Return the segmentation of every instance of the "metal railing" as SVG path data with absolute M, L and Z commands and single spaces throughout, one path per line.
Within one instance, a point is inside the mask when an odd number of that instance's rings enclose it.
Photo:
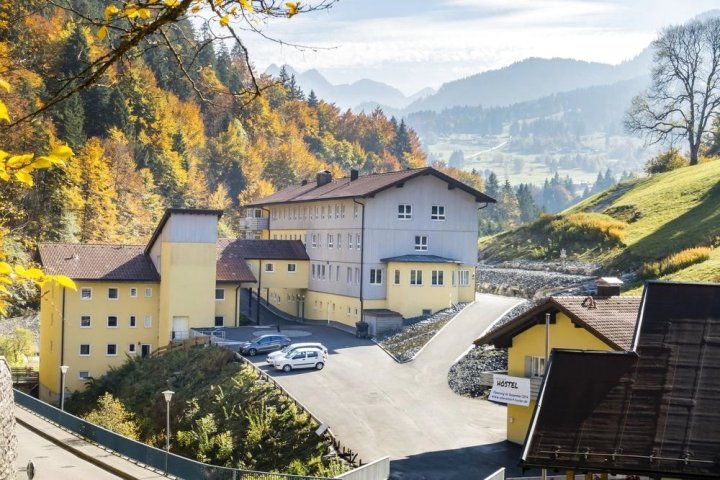
M 248 217 L 240 219 L 239 224 L 240 229 L 247 230 L 261 230 L 268 229 L 269 223 L 269 219 L 266 217 Z
M 222 467 L 202 463 L 135 441 L 74 416 L 36 399 L 17 390 L 14 390 L 15 403 L 64 428 L 100 446 L 113 451 L 129 459 L 154 469 L 174 476 L 180 479 L 197 480 L 205 479 L 222 480 L 331 480 L 326 477 L 316 477 L 263 472 Z
M 506 468 L 502 467 L 490 475 L 485 478 L 484 480 L 505 480 L 505 469 Z

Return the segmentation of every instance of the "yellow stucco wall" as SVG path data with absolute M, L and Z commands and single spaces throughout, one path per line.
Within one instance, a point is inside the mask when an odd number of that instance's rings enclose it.
M 66 377 L 66 392 L 84 389 L 85 380 L 79 378 L 79 373 L 85 371 L 91 376 L 98 377 L 106 372 L 108 368 L 124 363 L 128 355 L 140 355 L 142 344 L 150 345 L 151 350 L 157 349 L 157 335 L 159 304 L 159 284 L 143 282 L 91 282 L 77 281 L 78 292 L 65 289 L 64 316 L 64 342 L 61 342 L 62 330 L 62 288 L 52 286 L 43 296 L 41 308 L 41 322 L 40 393 L 43 400 L 56 401 L 60 388 L 60 377 L 59 368 L 62 363 L 70 368 Z M 88 300 L 80 298 L 83 288 L 91 288 L 92 298 Z M 113 356 L 107 355 L 107 344 L 117 344 L 117 353 Z M 108 288 L 118 288 L 118 299 L 108 299 Z M 89 355 L 80 355 L 81 343 L 91 346 Z M 117 316 L 117 327 L 108 327 L 108 316 Z M 90 316 L 90 327 L 81 326 L 81 316 Z M 130 316 L 135 316 L 135 327 L 130 326 Z M 130 296 L 131 287 L 138 291 L 135 297 Z M 130 344 L 135 345 L 135 354 L 130 353 Z M 151 289 L 149 298 L 145 296 L 145 288 Z M 145 327 L 145 316 L 149 316 L 149 325 Z
M 508 348 L 508 374 L 512 376 L 525 377 L 529 376 L 529 372 L 526 372 L 526 357 L 544 357 L 546 348 L 546 326 L 542 324 L 533 327 L 513 337 L 512 347 Z M 556 317 L 556 323 L 550 325 L 550 348 L 559 348 L 610 351 L 614 349 L 584 328 L 576 328 L 565 314 L 559 312 Z M 507 440 L 517 443 L 523 443 L 528 429 L 535 404 L 532 400 L 530 406 L 507 405 Z
M 216 283 L 216 289 L 224 289 L 224 299 L 222 300 L 215 299 L 215 316 L 223 316 L 223 326 L 235 326 L 240 306 L 238 302 L 239 292 L 238 287 L 240 286 L 246 288 L 246 285 L 235 283 Z
M 434 313 L 457 303 L 470 301 L 474 300 L 474 271 L 472 267 L 443 263 L 435 264 L 421 263 L 389 262 L 387 269 L 387 308 L 396 311 L 407 318 L 422 315 L 424 309 L 430 309 Z M 470 280 L 468 286 L 460 288 L 457 273 L 462 270 L 468 270 Z M 422 285 L 410 285 L 411 270 L 422 270 Z M 432 271 L 443 271 L 443 286 L 432 285 Z M 395 283 L 395 270 L 400 272 L 400 283 Z M 455 286 L 453 286 L 452 271 L 456 271 Z
M 188 328 L 213 326 L 215 313 L 216 245 L 212 243 L 183 243 L 163 242 L 161 250 L 161 297 L 159 317 L 158 344 L 162 346 L 170 341 L 173 317 L 188 317 Z
M 306 296 L 305 309 L 305 317 L 314 320 L 328 320 L 333 321 L 354 327 L 356 322 L 360 321 L 360 303 L 359 298 L 313 291 L 308 291 Z M 384 308 L 384 300 L 382 300 L 383 306 L 377 307 L 368 307 L 367 302 L 364 308 Z

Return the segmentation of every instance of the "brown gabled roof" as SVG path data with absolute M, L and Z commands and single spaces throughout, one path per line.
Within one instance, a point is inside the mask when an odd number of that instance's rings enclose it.
M 300 240 L 256 240 L 234 239 L 218 239 L 218 249 L 228 250 L 245 259 L 291 260 L 310 260 L 303 244 Z
M 216 277 L 219 282 L 243 282 L 256 283 L 257 281 L 247 264 L 242 254 L 242 248 L 239 244 L 240 240 L 219 239 L 217 246 Z
M 422 175 L 432 175 L 448 183 L 451 187 L 460 189 L 474 196 L 478 203 L 495 203 L 494 199 L 458 180 L 431 167 L 416 168 L 383 173 L 377 173 L 361 176 L 352 182 L 348 177 L 333 180 L 326 184 L 318 187 L 315 181 L 292 185 L 269 196 L 247 205 L 251 207 L 273 204 L 316 201 L 345 198 L 359 198 L 371 197 L 388 188 Z
M 497 347 L 506 347 L 512 345 L 512 338 L 533 326 L 545 322 L 544 313 L 552 313 L 561 312 L 565 314 L 576 324 L 584 328 L 612 347 L 617 350 L 627 350 L 631 348 L 633 334 L 641 301 L 641 297 L 627 296 L 597 297 L 575 296 L 558 296 L 549 298 L 544 302 L 496 329 L 490 331 L 474 342 L 477 345 L 492 343 Z
M 586 352 L 554 350 L 541 388 L 522 456 L 522 467 L 640 475 L 652 478 L 719 479 L 720 475 L 720 338 L 720 284 L 686 284 L 666 282 L 649 282 L 645 287 L 633 352 Z
M 138 281 L 159 281 L 159 276 L 151 260 L 143 253 L 144 245 L 75 244 L 57 243 L 53 244 L 45 243 L 38 246 L 40 261 L 44 268 L 48 273 L 65 275 L 75 280 Z

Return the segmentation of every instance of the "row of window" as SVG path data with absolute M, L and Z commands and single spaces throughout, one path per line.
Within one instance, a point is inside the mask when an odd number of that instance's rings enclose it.
M 469 286 L 470 273 L 467 269 L 458 272 L 454 271 L 451 272 L 452 281 L 452 287 L 457 285 L 464 287 Z M 445 277 L 444 270 L 430 270 L 430 284 L 433 286 L 445 286 Z M 420 286 L 424 284 L 423 274 L 423 270 L 419 269 L 410 269 L 409 284 L 415 286 Z M 370 284 L 375 285 L 383 285 L 383 269 L 370 269 Z M 395 269 L 393 273 L 393 285 L 401 285 L 401 270 Z
M 343 239 L 341 233 L 333 234 L 329 232 L 326 236 L 326 246 L 331 249 L 337 247 L 337 249 L 343 249 Z M 361 248 L 361 236 L 359 232 L 354 235 L 351 233 L 347 233 L 347 249 L 352 250 L 355 246 L 356 250 Z M 322 234 L 318 233 L 313 233 L 311 236 L 311 248 L 322 248 Z M 353 237 L 355 242 L 353 244 Z
M 345 218 L 346 210 L 345 205 L 339 204 L 332 204 L 328 205 L 320 205 L 300 207 L 286 207 L 273 209 L 272 214 L 272 219 L 300 220 L 329 219 L 336 219 Z M 359 208 L 356 203 L 353 207 L 353 218 L 357 218 L 359 213 Z
M 276 270 L 273 263 L 264 263 L 263 266 L 263 271 L 267 273 L 272 273 Z M 294 263 L 288 263 L 287 266 L 287 272 L 290 273 L 295 273 L 297 270 L 297 265 Z
M 107 287 L 107 299 L 116 300 L 120 298 L 120 289 L 117 287 Z M 80 290 L 80 298 L 83 300 L 91 300 L 93 296 L 93 292 L 91 287 L 82 287 Z M 138 288 L 130 287 L 129 290 L 129 298 L 138 298 Z M 144 295 L 146 299 L 152 297 L 153 291 L 152 287 L 146 287 L 144 290 Z
M 313 279 L 333 281 L 341 281 L 341 269 L 340 265 L 329 265 L 320 263 L 311 265 L 311 275 Z M 353 267 L 346 267 L 346 281 L 348 285 L 360 283 L 360 271 L 359 267 L 351 268 Z
M 413 208 L 411 204 L 399 204 L 397 211 L 397 218 L 403 220 L 411 220 L 413 216 Z M 444 221 L 446 218 L 445 210 L 445 206 L 441 205 L 431 205 L 430 219 L 436 221 Z
M 92 315 L 80 315 L 80 328 L 91 328 L 92 324 Z M 118 315 L 107 315 L 106 326 L 109 328 L 118 328 L 119 326 Z M 128 328 L 137 328 L 137 315 L 128 315 Z M 152 317 L 149 315 L 144 315 L 143 324 L 145 328 L 152 328 Z
M 315 300 L 313 308 L 316 310 L 325 311 L 326 308 L 326 314 L 335 313 L 336 309 L 336 304 L 333 302 L 329 302 L 329 301 L 325 303 L 325 310 L 323 306 L 324 305 L 322 300 Z M 347 306 L 347 310 L 346 315 L 353 315 L 353 307 Z M 359 315 L 359 309 L 356 307 L 354 307 L 354 315 L 357 316 Z
M 118 356 L 118 344 L 114 343 L 110 343 L 105 345 L 105 356 Z M 91 344 L 80 344 L 79 349 L 79 356 L 87 357 L 91 355 Z M 151 344 L 141 344 L 142 355 L 145 356 L 149 355 L 151 351 Z M 131 342 L 128 346 L 127 353 L 133 355 L 137 353 L 137 344 Z

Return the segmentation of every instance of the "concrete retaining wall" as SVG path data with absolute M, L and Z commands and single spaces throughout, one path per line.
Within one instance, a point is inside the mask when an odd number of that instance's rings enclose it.
M 15 465 L 17 456 L 17 441 L 15 433 L 15 425 L 14 406 L 12 378 L 9 366 L 4 357 L 0 357 L 0 480 L 11 479 L 16 479 Z

